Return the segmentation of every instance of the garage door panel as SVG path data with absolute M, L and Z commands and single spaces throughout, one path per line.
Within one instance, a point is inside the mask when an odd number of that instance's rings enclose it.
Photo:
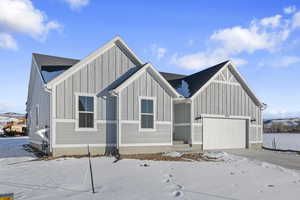
M 203 148 L 206 149 L 226 149 L 241 148 L 245 148 L 246 146 L 246 120 L 238 119 L 234 119 L 212 118 L 204 118 L 203 129 Z

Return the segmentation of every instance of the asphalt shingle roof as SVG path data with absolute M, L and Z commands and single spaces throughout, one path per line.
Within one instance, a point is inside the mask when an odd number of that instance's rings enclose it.
M 229 61 L 226 61 L 196 73 L 189 75 L 178 74 L 163 72 L 159 72 L 177 91 L 179 93 L 185 97 L 190 97 L 194 94 L 213 76 Z M 45 82 L 46 83 L 52 80 L 59 75 L 63 73 L 68 69 L 80 61 L 80 60 L 76 59 L 66 58 L 33 53 L 33 55 L 41 72 L 41 74 Z M 117 87 L 142 68 L 145 65 L 133 68 L 126 73 L 122 76 L 113 85 L 111 89 L 113 89 Z
M 76 59 L 66 58 L 54 56 L 45 55 L 41 54 L 33 53 L 33 55 L 38 66 L 45 83 L 47 83 L 71 67 L 75 64 L 81 60 Z
M 168 81 L 169 81 L 182 78 L 186 77 L 188 75 L 177 74 L 165 72 L 160 72 L 161 75 Z
M 209 80 L 226 64 L 230 61 L 226 61 L 201 71 L 179 79 L 171 80 L 169 82 L 177 91 L 178 92 L 185 97 L 190 97 L 194 94 Z M 183 89 L 179 89 L 182 88 L 183 83 L 185 83 L 187 88 Z

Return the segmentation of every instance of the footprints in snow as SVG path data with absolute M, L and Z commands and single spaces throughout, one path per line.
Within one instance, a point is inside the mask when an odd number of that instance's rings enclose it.
M 165 177 L 164 182 L 165 183 L 167 184 L 168 189 L 172 191 L 171 194 L 174 197 L 182 197 L 184 195 L 183 190 L 182 192 L 183 186 L 181 185 L 176 183 L 176 180 L 172 174 L 167 174 L 163 177 Z

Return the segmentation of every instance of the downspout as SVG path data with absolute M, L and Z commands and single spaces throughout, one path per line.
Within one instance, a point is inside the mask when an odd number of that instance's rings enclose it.
M 53 151 L 52 146 L 52 138 L 51 129 L 53 129 L 52 125 L 53 123 L 52 124 L 53 119 L 52 116 L 50 116 L 50 127 L 47 127 L 49 131 L 50 131 L 48 140 L 49 146 L 49 152 L 53 153 L 51 152 L 53 152 L 52 149 Z M 48 85 L 44 85 L 44 90 L 50 94 L 50 102 L 52 102 L 52 89 L 50 89 L 46 86 Z M 53 106 L 53 103 L 51 103 L 51 106 L 49 110 L 51 114 L 52 115 L 53 115 L 51 107 Z
M 116 120 L 117 122 L 116 127 L 117 125 L 116 130 L 117 130 L 116 133 L 116 153 L 115 151 L 116 156 L 119 156 L 120 155 L 119 151 L 120 153 L 120 138 L 121 122 L 121 108 L 120 93 L 117 92 L 113 90 L 113 91 L 110 92 L 111 95 L 116 97 L 117 98 L 116 113 Z

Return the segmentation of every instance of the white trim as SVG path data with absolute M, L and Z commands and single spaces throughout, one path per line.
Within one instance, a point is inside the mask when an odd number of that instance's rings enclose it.
M 171 97 L 171 123 L 170 121 L 171 125 L 171 129 L 170 127 L 171 131 L 170 129 L 171 137 L 171 142 L 173 146 L 173 127 L 174 129 L 173 124 L 174 111 L 174 107 L 173 100 Z
M 240 86 L 240 84 L 235 82 L 224 81 L 216 80 L 212 80 L 212 83 L 217 83 L 224 84 L 233 85 Z
M 224 81 L 226 81 L 226 79 L 223 73 L 222 72 L 220 73 Z
M 188 104 L 192 102 L 193 101 L 189 98 L 173 98 L 173 103 L 175 104 L 179 104 L 183 103 Z
M 116 146 L 115 144 L 57 144 L 52 147 L 54 148 L 66 148 L 81 147 L 87 147 L 87 145 L 89 145 L 91 147 L 111 147 Z
M 190 123 L 174 123 L 174 126 L 190 126 L 192 124 Z
M 52 104 L 51 107 L 52 105 L 52 110 L 51 112 L 52 116 L 51 120 L 52 126 L 50 128 L 52 136 L 52 140 L 49 141 L 52 141 L 51 148 L 53 148 L 53 147 L 56 143 L 56 124 L 55 120 L 56 116 L 56 88 L 55 86 L 52 90 L 52 101 L 51 99 Z
M 96 123 L 105 124 L 116 124 L 117 122 L 117 120 L 96 120 Z
M 228 81 L 231 82 L 232 82 L 232 80 L 234 77 L 235 76 L 231 73 L 230 72 L 231 75 Z
M 76 123 L 76 119 L 62 119 L 56 118 L 58 119 L 54 119 L 56 123 L 57 122 L 72 123 Z M 118 122 L 115 120 L 96 120 L 96 123 L 107 124 L 114 124 Z
M 200 123 L 193 123 L 193 126 L 202 126 L 202 122 Z
M 111 48 L 119 42 L 120 44 L 124 46 L 128 53 L 130 53 L 133 58 L 134 58 L 141 66 L 143 62 L 135 55 L 125 43 L 119 36 L 117 36 L 111 40 L 96 50 L 92 52 L 92 53 L 81 60 L 72 67 L 65 72 L 55 78 L 48 83 L 47 84 L 48 87 L 51 88 L 66 79 L 70 76 L 78 71 L 100 55 L 104 53 L 106 51 Z
M 117 145 L 117 149 L 119 150 L 119 148 L 122 142 L 121 141 L 122 126 L 121 122 L 122 118 L 121 119 L 122 114 L 121 99 L 121 94 L 118 94 L 117 97 L 117 116 L 116 114 L 117 118 L 117 143 L 116 141 Z
M 192 144 L 201 144 L 202 146 L 203 142 L 195 142 Z
M 74 119 L 59 119 L 58 118 L 54 119 L 55 122 L 59 122 L 70 123 L 76 123 L 76 120 Z
M 141 122 L 138 120 L 120 120 L 120 123 L 129 124 L 138 124 Z
M 130 147 L 145 146 L 172 146 L 172 143 L 137 143 L 133 144 L 123 144 L 119 146 L 126 147 Z
M 249 120 L 252 118 L 248 116 L 240 116 L 228 115 L 230 116 L 222 115 L 206 114 L 201 114 L 201 118 L 219 118 L 234 119 L 240 119 Z
M 138 108 L 139 112 L 139 132 L 152 132 L 156 131 L 156 97 L 139 96 L 138 99 L 139 97 L 139 110 Z M 142 128 L 141 125 L 141 114 L 142 116 L 141 109 L 141 101 L 143 100 L 152 100 L 153 102 L 153 128 Z M 150 113 L 149 115 L 151 115 Z
M 138 120 L 121 120 L 120 122 L 123 124 L 138 124 L 141 122 Z M 170 121 L 156 121 L 156 124 L 163 124 L 170 125 L 173 123 Z
M 255 124 L 251 124 L 250 122 L 249 126 L 252 127 L 257 127 L 261 128 L 262 126 L 263 125 Z
M 261 143 L 263 143 L 263 141 L 249 141 L 250 144 Z
M 166 125 L 170 125 L 173 123 L 170 121 L 156 121 L 156 124 Z
M 97 98 L 96 94 L 90 93 L 74 93 L 75 97 L 75 132 L 79 132 L 83 131 L 88 132 L 93 132 L 98 130 L 97 127 Z M 93 105 L 94 103 L 93 113 L 94 119 L 93 128 L 80 128 L 79 125 L 79 96 L 89 97 L 93 97 Z

